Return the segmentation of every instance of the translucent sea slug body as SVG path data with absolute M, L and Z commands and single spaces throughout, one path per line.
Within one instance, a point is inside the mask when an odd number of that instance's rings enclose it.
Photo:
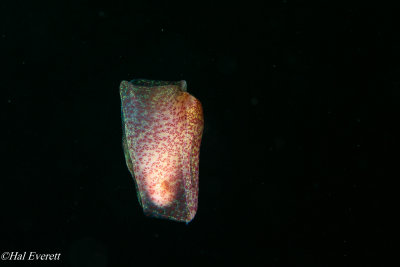
M 134 80 L 130 82 L 122 81 L 120 87 L 122 117 L 123 127 L 123 144 L 126 161 L 129 170 L 134 178 L 139 201 L 146 215 L 179 221 L 188 222 L 192 220 L 197 211 L 199 178 L 199 154 L 204 122 L 201 104 L 197 99 L 186 92 L 186 81 L 173 82 L 142 80 Z

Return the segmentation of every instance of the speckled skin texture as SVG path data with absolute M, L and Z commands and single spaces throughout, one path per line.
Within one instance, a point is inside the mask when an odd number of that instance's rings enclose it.
M 139 201 L 146 215 L 179 221 L 190 222 L 197 212 L 199 176 L 199 153 L 204 121 L 201 104 L 197 99 L 186 92 L 186 81 L 173 82 L 142 80 L 134 80 L 130 82 L 122 81 L 120 85 L 120 93 L 122 105 L 123 137 L 123 144 L 127 165 L 135 181 Z

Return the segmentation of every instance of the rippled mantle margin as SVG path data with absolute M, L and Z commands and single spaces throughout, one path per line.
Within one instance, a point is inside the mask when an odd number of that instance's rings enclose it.
M 145 214 L 149 216 L 184 222 L 190 222 L 195 216 L 198 204 L 199 172 L 199 154 L 204 122 L 201 102 L 186 91 L 187 86 L 185 81 L 156 81 L 141 79 L 136 79 L 131 81 L 122 81 L 120 85 L 121 108 L 123 132 L 123 145 L 126 163 L 131 174 L 134 179 L 139 202 Z

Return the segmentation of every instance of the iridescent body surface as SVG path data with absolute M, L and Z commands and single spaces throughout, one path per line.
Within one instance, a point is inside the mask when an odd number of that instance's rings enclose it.
M 179 221 L 190 222 L 197 212 L 199 176 L 199 153 L 204 121 L 201 104 L 197 99 L 186 92 L 186 81 L 173 82 L 144 80 L 121 81 L 120 89 L 123 130 L 123 144 L 126 161 L 129 170 L 134 178 L 139 201 L 146 215 Z

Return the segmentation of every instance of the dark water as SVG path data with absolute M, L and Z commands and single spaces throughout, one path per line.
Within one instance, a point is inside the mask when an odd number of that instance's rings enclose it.
M 389 156 L 389 150 L 398 143 L 394 115 L 398 110 L 400 77 L 399 58 L 400 39 L 394 11 L 317 8 L 300 8 L 290 1 L 271 3 L 270 7 L 240 4 L 190 3 L 175 5 L 166 1 L 47 1 L 2 1 L 0 12 L 1 89 L 1 123 L 3 154 L 0 191 L 2 207 L 0 214 L 0 253 L 13 252 L 62 253 L 59 261 L 35 263 L 44 266 L 137 266 L 145 259 L 147 265 L 169 263 L 190 266 L 194 264 L 223 266 L 233 261 L 242 266 L 358 266 L 360 258 L 367 261 L 366 266 L 379 266 L 377 247 L 387 247 L 380 222 L 385 221 L 379 181 L 388 176 L 395 159 Z M 186 79 L 188 91 L 202 102 L 205 122 L 200 159 L 200 189 L 198 214 L 189 225 L 145 217 L 137 200 L 134 183 L 125 164 L 121 141 L 122 135 L 118 86 L 121 81 L 137 78 L 172 81 Z

